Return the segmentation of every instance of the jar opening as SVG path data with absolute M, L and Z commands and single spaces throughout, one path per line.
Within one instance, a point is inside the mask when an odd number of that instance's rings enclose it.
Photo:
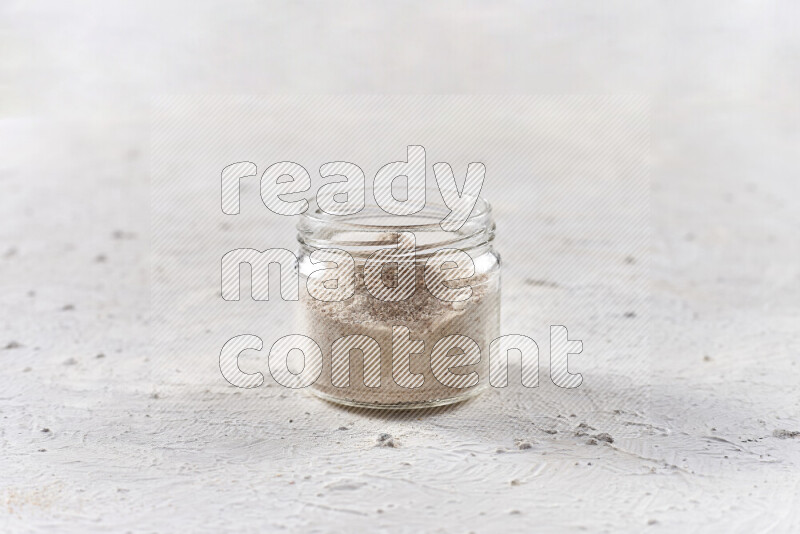
M 331 214 L 322 210 L 315 200 L 310 200 L 308 210 L 299 217 L 297 225 L 299 244 L 313 249 L 324 248 L 338 248 L 350 252 L 354 257 L 367 256 L 378 249 L 397 244 L 397 232 L 411 232 L 415 235 L 417 257 L 424 257 L 442 248 L 456 248 L 469 252 L 490 244 L 494 237 L 494 224 L 490 204 L 482 197 L 472 197 L 474 204 L 473 210 L 460 228 L 454 231 L 445 231 L 440 223 L 451 211 L 445 204 L 438 189 L 427 188 L 426 193 L 426 206 L 420 211 L 410 215 L 396 215 L 386 212 L 377 205 L 370 189 L 365 192 L 365 207 L 357 213 L 344 215 Z

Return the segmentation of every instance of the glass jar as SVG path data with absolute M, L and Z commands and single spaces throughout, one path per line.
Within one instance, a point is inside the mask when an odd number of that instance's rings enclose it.
M 464 400 L 484 390 L 489 385 L 489 350 L 491 342 L 500 335 L 500 256 L 492 249 L 495 227 L 489 203 L 480 197 L 467 221 L 456 231 L 443 231 L 439 222 L 451 211 L 441 202 L 431 200 L 440 196 L 436 189 L 427 191 L 427 204 L 421 212 L 398 217 L 369 204 L 356 215 L 332 215 L 322 211 L 313 201 L 298 222 L 301 333 L 313 339 L 323 351 L 323 361 L 321 377 L 308 389 L 328 401 L 351 406 L 388 409 L 404 409 L 440 406 Z M 319 270 L 348 265 L 353 284 L 319 280 Z M 337 300 L 324 300 L 312 287 L 321 287 L 342 289 Z M 388 249 L 397 251 L 393 262 L 386 259 L 375 270 L 376 252 Z M 462 274 L 459 280 L 441 281 L 442 266 Z M 470 257 L 460 256 L 466 263 L 445 263 L 456 248 Z M 387 289 L 388 298 L 374 288 L 382 282 Z M 397 295 L 400 283 L 414 290 Z M 351 263 L 340 250 L 352 257 Z M 467 264 L 471 258 L 474 270 Z

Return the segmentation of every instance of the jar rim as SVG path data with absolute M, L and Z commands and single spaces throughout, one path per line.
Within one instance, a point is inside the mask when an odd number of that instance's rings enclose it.
M 298 243 L 314 248 L 386 247 L 392 241 L 385 236 L 371 239 L 359 233 L 395 234 L 402 231 L 423 233 L 424 239 L 417 243 L 417 253 L 446 247 L 467 250 L 490 243 L 494 236 L 494 224 L 491 205 L 483 196 L 477 196 L 471 212 L 459 229 L 452 231 L 443 230 L 440 223 L 452 211 L 446 206 L 438 188 L 427 187 L 426 192 L 426 203 L 424 208 L 417 213 L 406 215 L 395 215 L 382 210 L 375 201 L 372 188 L 365 188 L 365 206 L 358 213 L 341 215 L 322 211 L 315 199 L 309 200 L 309 208 L 297 218 Z
M 441 229 L 440 222 L 450 211 L 444 203 L 442 196 L 437 188 L 426 187 L 426 206 L 419 212 L 408 215 L 395 215 L 382 210 L 375 202 L 372 188 L 364 189 L 365 201 L 365 207 L 357 213 L 351 214 L 338 214 L 326 212 L 320 208 L 315 198 L 310 199 L 308 209 L 300 215 L 300 221 L 304 219 L 318 223 L 332 224 L 360 229 L 369 228 L 381 229 L 388 228 Z M 492 211 L 491 205 L 484 197 L 467 195 L 470 198 L 476 198 L 473 209 L 465 222 L 491 221 Z M 370 211 L 376 213 L 371 217 L 395 220 L 395 224 L 365 224 L 356 220 L 367 218 L 363 211 Z M 424 218 L 431 219 L 428 223 L 408 222 L 413 220 Z M 431 201 L 432 192 L 437 195 L 438 199 Z

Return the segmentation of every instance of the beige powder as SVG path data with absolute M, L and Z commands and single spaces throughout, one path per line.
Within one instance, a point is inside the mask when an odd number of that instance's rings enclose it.
M 488 351 L 490 342 L 499 336 L 500 311 L 499 306 L 499 277 L 498 273 L 475 275 L 468 284 L 473 288 L 471 299 L 460 302 L 444 302 L 434 297 L 425 286 L 423 264 L 416 266 L 416 290 L 409 299 L 397 302 L 387 302 L 374 298 L 363 284 L 363 265 L 356 268 L 355 294 L 349 299 L 339 302 L 327 302 L 314 299 L 305 291 L 301 291 L 303 333 L 315 340 L 323 351 L 323 369 L 320 377 L 311 388 L 317 394 L 330 400 L 352 405 L 397 408 L 444 404 L 469 396 L 488 385 Z M 477 370 L 481 382 L 472 388 L 454 388 L 443 385 L 432 373 L 430 361 L 431 350 L 438 340 L 453 333 L 467 336 L 477 343 L 481 351 L 481 359 L 478 364 L 454 368 L 453 374 L 466 374 Z M 350 353 L 350 378 L 348 387 L 335 387 L 331 381 L 331 347 L 335 340 L 352 334 L 366 335 L 377 341 L 381 349 L 380 387 L 367 387 L 364 382 L 364 359 L 360 350 Z M 395 324 L 409 328 L 412 340 L 424 340 L 424 352 L 410 355 L 410 368 L 412 373 L 422 373 L 425 382 L 419 387 L 411 389 L 396 384 L 392 374 L 392 328 Z M 391 269 L 383 280 L 389 286 L 393 285 Z

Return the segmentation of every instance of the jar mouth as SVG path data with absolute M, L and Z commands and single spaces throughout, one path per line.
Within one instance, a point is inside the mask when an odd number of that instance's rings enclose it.
M 394 215 L 383 210 L 376 204 L 372 189 L 365 190 L 365 207 L 357 213 L 342 215 L 328 213 L 322 210 L 314 199 L 309 200 L 309 208 L 299 216 L 297 224 L 299 245 L 313 248 L 340 248 L 356 256 L 369 255 L 377 249 L 386 247 L 397 242 L 397 232 L 410 232 L 415 234 L 417 256 L 428 255 L 442 248 L 458 248 L 467 252 L 483 245 L 487 245 L 494 239 L 494 225 L 491 206 L 483 197 L 470 197 L 475 202 L 472 211 L 462 226 L 456 231 L 446 231 L 441 226 L 441 222 L 451 211 L 445 204 L 437 188 L 426 188 L 426 206 L 419 212 L 409 215 Z

